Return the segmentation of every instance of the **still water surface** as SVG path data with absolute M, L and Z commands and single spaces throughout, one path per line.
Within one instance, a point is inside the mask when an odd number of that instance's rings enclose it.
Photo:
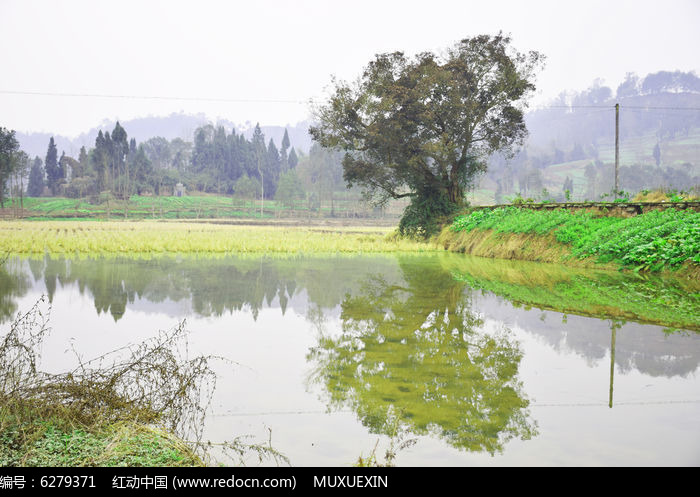
M 398 466 L 533 465 L 562 466 L 607 465 L 700 465 L 700 300 L 697 287 L 666 280 L 601 272 L 584 272 L 547 265 L 483 260 L 452 254 L 427 255 L 272 258 L 193 257 L 9 260 L 0 274 L 0 318 L 3 332 L 14 314 L 33 305 L 42 294 L 51 300 L 51 333 L 43 347 L 43 368 L 61 372 L 77 364 L 76 352 L 85 360 L 184 323 L 190 334 L 190 352 L 227 356 L 234 364 L 217 364 L 219 378 L 205 435 L 214 442 L 248 434 L 252 441 L 270 441 L 297 466 L 348 466 L 375 449 L 380 459 L 393 440 L 414 440 L 415 444 L 397 453 Z

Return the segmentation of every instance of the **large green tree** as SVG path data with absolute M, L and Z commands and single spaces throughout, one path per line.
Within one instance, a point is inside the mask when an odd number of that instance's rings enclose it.
M 129 151 L 129 146 L 127 133 L 125 129 L 117 122 L 111 136 L 111 145 L 112 159 L 111 163 L 112 169 L 112 178 L 113 184 L 112 188 L 115 192 L 120 189 L 123 198 L 128 198 L 129 194 L 129 165 L 126 159 Z M 113 185 L 119 180 L 116 187 Z
M 288 151 L 287 151 L 290 146 L 290 142 L 287 129 L 285 127 L 285 131 L 282 139 L 280 151 L 280 164 L 281 172 L 283 173 L 288 170 L 289 166 L 288 157 Z
M 234 185 L 234 195 L 239 198 L 246 199 L 254 199 L 260 195 L 261 187 L 260 181 L 256 178 L 252 178 L 245 174 L 239 178 Z
M 275 195 L 275 199 L 281 202 L 287 207 L 294 208 L 296 202 L 303 200 L 305 193 L 303 186 L 295 170 L 284 171 L 281 175 Z
M 450 212 L 464 203 L 465 192 L 473 185 L 479 173 L 485 171 L 487 157 L 497 151 L 508 151 L 521 143 L 527 132 L 523 116 L 527 96 L 534 90 L 533 77 L 543 58 L 538 52 L 520 53 L 512 49 L 510 37 L 500 34 L 494 36 L 484 35 L 462 40 L 440 55 L 428 52 L 409 57 L 400 52 L 380 54 L 368 65 L 356 83 L 337 82 L 329 101 L 315 110 L 316 124 L 309 129 L 312 137 L 324 147 L 344 149 L 344 178 L 349 185 L 360 184 L 377 203 L 408 196 L 412 201 L 402 220 L 401 231 L 425 232 L 432 219 Z
M 172 159 L 172 152 L 170 148 L 170 144 L 167 139 L 157 136 L 146 141 L 142 144 L 145 153 L 155 169 L 162 169 L 170 167 Z
M 270 138 L 268 145 L 264 163 L 265 172 L 264 170 L 265 194 L 266 198 L 274 198 L 280 176 L 281 165 L 279 152 L 273 140 Z
M 29 175 L 31 165 L 31 161 L 27 153 L 21 150 L 19 150 L 14 156 L 12 191 L 13 201 L 19 199 L 19 207 L 23 209 L 24 190 L 25 180 Z
M 265 145 L 265 138 L 258 123 L 257 122 L 251 141 L 253 162 L 256 166 L 257 176 L 261 181 L 261 202 L 264 197 L 264 192 L 265 180 L 264 175 L 266 167 L 265 168 L 266 163 L 267 149 Z
M 15 136 L 15 131 L 0 127 L 0 207 L 4 207 L 5 195 L 8 180 L 12 173 L 16 163 L 14 156 L 19 150 L 19 144 Z
M 299 161 L 295 150 L 292 146 L 288 159 L 288 165 L 290 169 L 294 169 L 297 165 Z
M 48 145 L 46 158 L 45 161 L 45 169 L 47 177 L 47 185 L 50 189 L 53 195 L 56 195 L 62 178 L 61 171 L 59 166 L 57 149 L 53 137 L 51 137 Z
M 149 188 L 154 180 L 153 175 L 153 166 L 147 155 L 145 146 L 142 144 L 133 152 L 130 163 L 133 185 L 136 191 L 136 193 L 140 195 L 144 190 Z
M 107 187 L 107 168 L 109 152 L 106 138 L 101 129 L 96 138 L 94 149 L 90 155 L 93 168 L 96 174 L 96 188 L 99 193 Z M 105 134 L 109 137 L 109 131 Z
M 30 171 L 28 187 L 27 188 L 27 194 L 32 197 L 38 197 L 42 194 L 44 186 L 44 172 L 42 159 L 37 156 L 34 160 Z

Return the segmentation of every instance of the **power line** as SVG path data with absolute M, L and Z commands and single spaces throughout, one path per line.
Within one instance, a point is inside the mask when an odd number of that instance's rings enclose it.
M 275 103 L 304 104 L 313 103 L 315 99 L 301 100 L 269 98 L 252 99 L 240 98 L 198 97 L 165 96 L 153 95 L 127 95 L 92 93 L 47 92 L 16 90 L 0 90 L 0 94 L 15 95 L 60 97 L 75 97 L 98 98 L 154 100 L 190 101 L 236 103 Z M 615 105 L 544 105 L 542 106 L 533 106 L 532 111 L 552 109 L 590 109 L 615 110 Z M 657 110 L 700 111 L 700 107 L 643 106 L 636 106 L 620 105 L 621 109 L 648 111 Z
M 614 110 L 616 105 L 549 105 L 547 106 L 540 106 L 532 109 L 534 110 L 553 109 L 597 109 Z M 632 106 L 620 104 L 620 109 L 649 111 L 650 110 L 669 110 L 692 111 L 700 111 L 700 108 L 696 107 L 645 106 Z
M 549 109 L 555 109 L 559 108 L 564 109 L 591 108 L 596 109 L 602 109 L 611 110 L 615 108 L 614 106 L 606 105 L 547 105 L 543 106 L 538 106 L 532 110 Z
M 0 90 L 0 94 L 39 96 L 64 97 L 110 98 L 115 99 L 165 100 L 182 101 L 216 102 L 237 103 L 283 103 L 304 104 L 308 103 L 307 101 L 283 99 L 237 99 L 204 97 L 188 97 L 168 96 L 146 95 L 127 95 L 105 94 L 78 93 L 45 92 L 31 91 Z
M 669 110 L 692 111 L 700 111 L 700 108 L 694 107 L 674 107 L 652 106 L 629 106 L 621 105 L 621 108 L 625 109 L 642 110 Z
M 629 109 L 623 109 L 632 114 L 639 115 L 650 115 L 654 117 L 684 118 L 688 118 L 692 119 L 693 117 L 692 115 L 679 113 L 675 112 L 675 113 L 671 110 L 667 111 L 655 110 L 651 114 L 647 111 L 643 109 Z

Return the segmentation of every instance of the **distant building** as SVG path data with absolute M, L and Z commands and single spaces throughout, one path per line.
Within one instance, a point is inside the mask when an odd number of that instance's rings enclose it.
M 181 183 L 177 183 L 174 188 L 173 194 L 177 197 L 181 197 L 186 195 L 186 190 L 183 184 Z

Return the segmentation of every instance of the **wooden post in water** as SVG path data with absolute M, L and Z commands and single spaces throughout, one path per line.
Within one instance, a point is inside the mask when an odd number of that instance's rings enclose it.
M 619 103 L 616 103 L 615 108 L 615 176 L 614 180 L 615 198 L 619 197 L 618 196 L 619 188 Z
M 611 346 L 610 353 L 611 357 L 610 368 L 609 396 L 609 408 L 613 408 L 613 391 L 614 377 L 615 355 L 616 329 L 621 326 L 613 320 L 611 320 Z

